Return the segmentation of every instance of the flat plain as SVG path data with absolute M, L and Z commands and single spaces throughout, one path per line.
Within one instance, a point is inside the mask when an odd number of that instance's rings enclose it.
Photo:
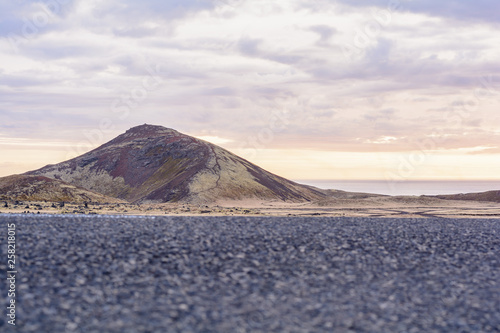
M 362 194 L 349 194 L 353 198 L 336 198 L 315 202 L 284 202 L 277 200 L 220 200 L 213 204 L 163 203 L 150 204 L 116 203 L 67 203 L 63 205 L 59 202 L 29 201 L 0 201 L 0 213 L 13 214 L 25 213 L 36 214 L 64 214 L 68 215 L 81 214 L 116 215 L 183 216 L 272 216 L 311 217 L 315 216 L 336 217 L 375 217 L 398 218 L 491 218 L 496 219 L 500 218 L 500 203 L 495 202 L 464 200 L 445 200 L 433 197 L 419 196 L 373 196 Z
M 15 330 L 7 326 L 5 315 L 0 318 L 0 331 L 5 332 L 375 332 L 490 332 L 500 330 L 500 219 L 393 219 L 302 217 L 164 217 L 10 215 L 0 215 L 1 230 L 7 231 L 7 224 L 15 222 L 17 231 L 18 277 L 17 286 L 18 324 Z M 5 298 L 7 284 L 1 284 L 1 296 Z M 6 261 L 1 260 L 0 267 L 4 272 Z M 6 257 L 6 247 L 2 245 L 2 257 Z

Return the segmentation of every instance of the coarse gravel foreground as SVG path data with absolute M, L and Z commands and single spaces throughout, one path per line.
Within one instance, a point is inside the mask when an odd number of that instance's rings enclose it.
M 332 332 L 500 332 L 500 220 L 446 219 L 394 219 L 299 217 L 147 217 L 0 215 L 1 269 L 4 281 L 7 268 L 7 225 L 15 223 L 17 233 L 16 328 L 7 323 L 8 283 L 1 283 L 2 314 L 0 321 L 0 332 Z

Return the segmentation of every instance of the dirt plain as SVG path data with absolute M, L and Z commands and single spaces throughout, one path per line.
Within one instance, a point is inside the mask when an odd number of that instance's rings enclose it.
M 418 197 L 408 196 L 392 197 L 384 196 L 359 199 L 333 199 L 329 201 L 310 203 L 286 203 L 278 201 L 247 200 L 229 201 L 220 201 L 215 204 L 207 205 L 193 205 L 182 203 L 143 204 L 117 203 L 68 203 L 62 204 L 57 202 L 11 201 L 0 202 L 0 213 L 11 214 L 88 214 L 111 215 L 194 216 L 200 215 L 233 216 L 320 216 L 373 217 L 388 218 L 392 217 L 423 218 L 439 217 L 448 218 L 500 218 L 500 203 L 471 201 L 445 200 L 422 196 Z

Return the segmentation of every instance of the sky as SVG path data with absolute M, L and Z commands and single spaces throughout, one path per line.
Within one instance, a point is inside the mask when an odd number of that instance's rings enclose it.
M 0 0 L 0 176 L 20 173 L 75 157 L 108 141 L 132 127 L 146 123 L 165 126 L 213 142 L 277 174 L 292 179 L 471 180 L 500 178 L 500 2 L 491 0 L 463 1 L 399 0 L 215 0 L 143 1 L 121 0 L 75 0 L 15 1 Z

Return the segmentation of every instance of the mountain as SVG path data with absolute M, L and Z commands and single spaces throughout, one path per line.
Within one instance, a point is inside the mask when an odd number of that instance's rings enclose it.
M 122 202 L 114 198 L 107 197 L 101 194 L 95 193 L 82 188 L 77 187 L 59 180 L 52 179 L 41 176 L 14 175 L 0 178 L 0 200 L 17 201 L 38 201 L 61 202 L 72 202 L 79 203 L 88 202 L 105 203 Z
M 275 175 L 224 149 L 208 142 L 180 133 L 173 129 L 145 124 L 130 129 L 120 136 L 85 154 L 65 162 L 45 167 L 25 174 L 46 177 L 63 181 L 76 186 L 112 197 L 138 203 L 167 202 L 209 203 L 222 199 L 244 199 L 249 198 L 298 202 L 303 201 L 311 201 L 326 198 L 328 192 L 312 187 L 296 183 Z
M 476 201 L 480 201 L 493 202 L 500 203 L 500 191 L 486 191 L 488 192 L 470 193 L 463 194 L 447 195 L 442 195 L 434 196 L 440 199 L 451 200 L 459 200 Z

